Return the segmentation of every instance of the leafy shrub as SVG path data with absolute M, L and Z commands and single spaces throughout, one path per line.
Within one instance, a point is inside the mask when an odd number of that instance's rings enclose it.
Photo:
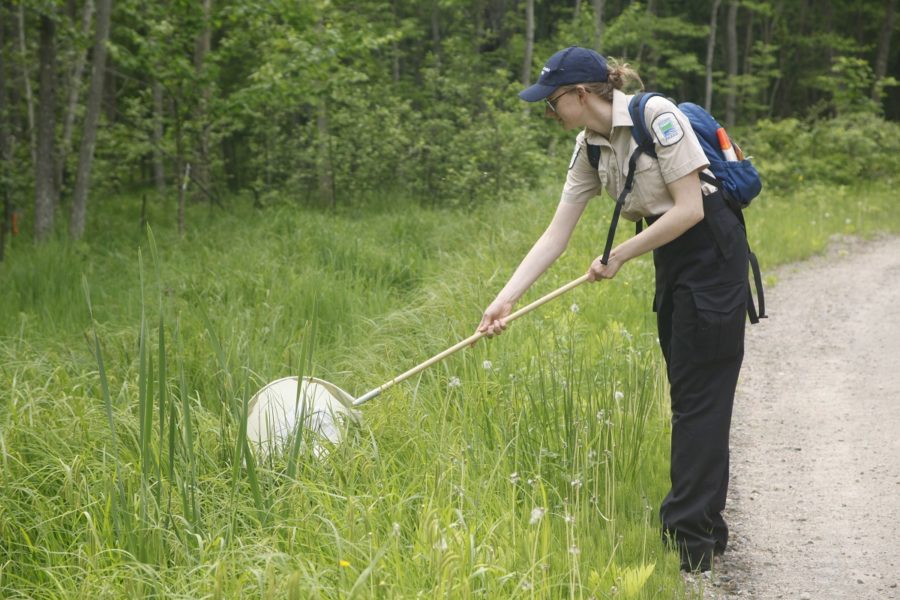
M 885 120 L 873 114 L 859 112 L 807 123 L 793 118 L 779 121 L 761 120 L 752 129 L 737 136 L 747 154 L 752 156 L 763 178 L 765 187 L 774 190 L 789 190 L 808 182 L 842 185 L 852 185 L 875 179 L 893 178 L 900 170 L 900 124 Z

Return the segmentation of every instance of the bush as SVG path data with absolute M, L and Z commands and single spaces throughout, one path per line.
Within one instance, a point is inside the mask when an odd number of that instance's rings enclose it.
M 764 188 L 788 191 L 808 182 L 842 185 L 852 185 L 875 179 L 891 179 L 900 169 L 900 124 L 888 121 L 869 113 L 854 113 L 807 123 L 794 118 L 778 121 L 760 120 L 752 130 L 739 135 L 745 152 L 752 157 L 764 180 Z

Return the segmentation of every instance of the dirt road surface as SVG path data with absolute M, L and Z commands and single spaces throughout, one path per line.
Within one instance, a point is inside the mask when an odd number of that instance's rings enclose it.
M 874 241 L 836 240 L 825 255 L 780 269 L 766 297 L 770 319 L 748 329 L 745 360 L 735 404 L 732 433 L 731 484 L 727 514 L 732 536 L 729 548 L 703 598 L 728 598 L 839 600 L 900 599 L 900 277 L 900 238 L 884 238 Z

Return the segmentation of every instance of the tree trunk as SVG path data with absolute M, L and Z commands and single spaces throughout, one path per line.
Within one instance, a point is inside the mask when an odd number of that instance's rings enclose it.
M 6 235 L 9 230 L 11 215 L 11 196 L 9 192 L 9 186 L 8 179 L 11 168 L 9 133 L 9 125 L 7 115 L 6 66 L 5 61 L 7 19 L 8 11 L 6 2 L 1 2 L 0 7 L 0 189 L 2 189 L 3 210 L 0 225 L 0 262 L 4 261 L 5 255 Z
M 87 200 L 90 184 L 91 169 L 96 143 L 96 137 L 103 97 L 107 52 L 107 42 L 109 35 L 112 0 L 99 0 L 97 5 L 95 39 L 93 51 L 91 84 L 86 111 L 70 217 L 69 230 L 71 239 L 80 239 L 84 232 Z
M 164 106 L 163 89 L 162 85 L 158 80 L 154 80 L 153 85 L 153 124 L 152 137 L 154 150 L 153 153 L 153 168 L 154 180 L 157 191 L 161 194 L 165 192 L 166 183 L 165 174 L 165 157 L 162 150 L 163 138 L 164 131 L 163 126 Z
M 34 101 L 31 83 L 31 76 L 28 68 L 29 62 L 26 49 L 25 40 L 24 2 L 20 2 L 18 7 L 17 16 L 19 53 L 20 51 L 27 112 L 28 128 L 28 134 L 30 145 L 30 152 L 33 166 L 37 163 L 37 147 L 36 134 Z
M 709 35 L 707 44 L 706 65 L 706 78 L 704 106 L 707 111 L 711 111 L 711 107 L 713 88 L 713 67 L 715 46 L 717 27 L 717 18 L 721 0 L 713 0 L 710 19 Z
M 726 97 L 725 123 L 727 128 L 734 125 L 736 118 L 736 100 L 737 96 L 736 83 L 736 78 L 738 74 L 738 50 L 737 29 L 736 25 L 738 8 L 738 0 L 730 0 L 728 9 L 726 30 L 727 46 L 727 67 L 728 81 Z
M 441 64 L 442 46 L 440 26 L 440 17 L 438 0 L 432 0 L 431 15 L 432 50 L 434 54 L 435 65 L 438 73 L 441 73 Z
M 392 42 L 392 81 L 396 86 L 400 81 L 400 75 L 401 71 L 400 66 L 400 50 L 398 41 L 395 38 Z
M 879 38 L 874 70 L 875 80 L 872 91 L 872 99 L 880 104 L 881 102 L 881 82 L 887 74 L 887 64 L 890 51 L 890 43 L 893 31 L 896 9 L 896 0 L 885 0 L 885 15 Z
M 573 10 L 573 23 L 577 23 L 580 17 L 580 15 L 582 0 L 575 0 Z
M 37 124 L 37 160 L 35 164 L 35 189 L 34 234 L 35 240 L 39 242 L 47 239 L 53 230 L 55 210 L 58 198 L 55 182 L 55 23 L 54 15 L 42 15 L 40 21 L 39 78 L 39 108 Z
M 210 189 L 210 139 L 208 117 L 208 112 L 211 96 L 209 83 L 205 76 L 205 61 L 211 47 L 211 24 L 212 0 L 203 0 L 202 7 L 203 28 L 196 41 L 194 67 L 201 86 L 199 99 L 194 116 L 195 120 L 199 127 L 193 177 L 203 189 Z
M 64 116 L 63 136 L 60 147 L 56 181 L 61 190 L 65 182 L 65 168 L 70 150 L 76 112 L 81 88 L 84 69 L 87 57 L 87 49 L 77 50 L 77 53 L 69 80 L 68 99 Z M 90 32 L 93 9 L 93 0 L 86 0 L 82 17 L 81 29 L 83 36 L 87 37 Z
M 636 60 L 640 65 L 643 60 L 645 51 L 647 46 L 645 42 L 646 36 L 641 36 L 641 40 L 638 49 Z M 646 10 L 647 14 L 651 17 L 655 16 L 656 12 L 655 0 L 647 0 L 646 5 Z
M 180 108 L 177 100 L 172 97 L 172 114 L 174 121 L 174 131 L 176 151 L 175 163 L 176 177 L 182 177 L 182 182 L 176 183 L 178 192 L 177 207 L 177 227 L 179 236 L 183 237 L 185 232 L 185 196 L 186 190 L 189 180 L 189 174 L 190 164 L 185 165 L 184 148 L 182 133 L 181 118 L 179 112 Z
M 604 29 L 604 20 L 603 16 L 605 0 L 592 0 L 594 15 L 594 49 L 599 52 L 603 52 L 602 48 Z
M 775 113 L 775 106 L 784 73 L 783 65 L 785 52 L 781 47 L 778 54 L 778 75 L 775 77 L 768 94 L 766 102 L 768 109 L 767 117 L 772 118 Z M 776 17 L 770 14 L 764 19 L 763 34 L 763 41 L 768 47 L 772 44 L 774 28 L 775 28 Z M 776 2 L 774 14 L 780 16 L 782 7 L 781 2 Z
M 746 74 L 750 74 L 752 71 L 753 45 L 754 41 L 754 14 L 751 10 L 746 20 L 743 58 L 742 73 Z
M 322 99 L 319 103 L 317 117 L 318 149 L 318 165 L 319 195 L 321 200 L 333 209 L 336 204 L 334 192 L 333 171 L 330 148 L 330 135 L 326 100 Z
M 394 37 L 391 43 L 392 80 L 392 82 L 395 86 L 400 82 L 401 70 L 401 52 L 398 39 Z M 399 30 L 400 17 L 398 15 L 398 4 L 397 0 L 392 0 L 391 7 L 394 27 Z M 476 19 L 479 17 L 476 8 Z M 478 36 L 477 27 L 476 29 L 476 36 Z
M 533 55 L 535 22 L 534 21 L 534 0 L 526 0 L 526 18 L 525 45 L 521 76 L 521 80 L 523 87 L 527 87 L 531 85 L 531 76 Z

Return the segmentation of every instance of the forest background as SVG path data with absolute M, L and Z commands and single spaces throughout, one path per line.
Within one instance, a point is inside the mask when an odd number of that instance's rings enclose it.
M 555 125 L 537 118 L 543 107 L 525 107 L 515 92 L 532 82 L 545 58 L 566 45 L 588 45 L 637 66 L 647 88 L 708 106 L 726 126 L 752 130 L 742 140 L 752 145 L 754 132 L 772 132 L 764 141 L 789 139 L 796 151 L 834 152 L 838 164 L 845 145 L 836 150 L 804 136 L 831 128 L 831 118 L 861 113 L 895 121 L 900 115 L 900 94 L 894 86 L 900 55 L 894 38 L 896 0 L 689 0 L 674 2 L 496 0 L 247 2 L 243 1 L 147 2 L 100 0 L 26 0 L 0 3 L 0 192 L 4 204 L 1 253 L 12 228 L 39 241 L 55 235 L 83 238 L 90 197 L 112 191 L 155 190 L 149 201 L 167 202 L 182 232 L 185 201 L 193 199 L 226 208 L 233 202 L 291 202 L 315 207 L 357 206 L 388 197 L 411 199 L 428 206 L 467 206 L 510 196 L 538 182 L 571 145 Z M 767 184 L 786 184 L 777 169 Z M 855 176 L 842 167 L 837 177 Z

